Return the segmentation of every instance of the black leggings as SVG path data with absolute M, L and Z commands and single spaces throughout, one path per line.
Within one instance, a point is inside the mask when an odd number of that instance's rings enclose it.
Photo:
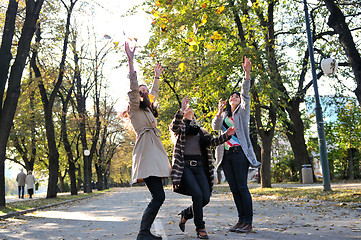
M 159 210 L 163 203 L 165 199 L 165 195 L 162 182 L 162 178 L 161 177 L 157 177 L 151 176 L 149 177 L 144 179 L 144 181 L 147 187 L 151 193 L 152 197 L 152 199 L 148 206 L 148 207 L 153 209 L 154 210 Z

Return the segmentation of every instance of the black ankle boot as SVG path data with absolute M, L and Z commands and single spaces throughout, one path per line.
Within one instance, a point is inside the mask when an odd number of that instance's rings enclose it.
M 151 226 L 154 221 L 156 216 L 158 212 L 158 209 L 153 209 L 149 207 L 147 207 L 143 214 L 141 222 L 140 231 L 137 237 L 137 240 L 155 240 L 153 239 L 161 240 L 162 238 L 163 237 L 153 235 L 150 231 Z
M 150 231 L 150 236 L 151 234 L 152 239 L 161 240 L 162 240 L 162 237 L 160 236 L 153 235 Z
M 162 237 L 153 235 L 150 231 L 140 231 L 137 237 L 137 240 L 162 240 Z

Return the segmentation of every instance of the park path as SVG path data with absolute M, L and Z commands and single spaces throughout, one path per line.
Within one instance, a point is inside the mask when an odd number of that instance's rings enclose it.
M 212 196 L 210 204 L 205 208 L 205 220 L 210 239 L 219 240 L 252 239 L 301 240 L 310 239 L 325 239 L 329 240 L 350 239 L 361 239 L 361 210 L 347 207 L 341 207 L 337 204 L 319 201 L 282 201 L 275 199 L 264 199 L 257 197 L 254 203 L 254 223 L 255 231 L 248 234 L 240 234 L 228 232 L 229 227 L 236 222 L 236 211 L 230 194 L 219 193 L 215 192 Z M 67 240 L 80 239 L 94 240 L 99 239 L 111 239 L 132 240 L 136 239 L 142 212 L 149 201 L 150 195 L 145 187 L 134 187 L 130 188 L 115 188 L 110 192 L 87 199 L 32 213 L 21 216 L 0 221 L 0 239 L 12 240 L 17 239 L 63 239 Z M 178 227 L 179 216 L 177 216 L 181 209 L 192 203 L 189 197 L 173 193 L 170 189 L 166 189 L 166 200 L 160 211 L 153 227 L 152 231 L 162 236 L 164 240 L 196 239 L 195 228 L 192 221 L 188 221 L 185 233 L 181 232 Z

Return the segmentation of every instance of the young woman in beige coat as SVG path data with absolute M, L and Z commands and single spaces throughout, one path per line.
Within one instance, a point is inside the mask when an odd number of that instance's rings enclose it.
M 139 233 L 136 240 L 162 239 L 162 237 L 153 235 L 150 231 L 151 226 L 159 210 L 165 199 L 165 195 L 162 183 L 162 178 L 166 178 L 170 176 L 171 167 L 165 150 L 160 138 L 160 131 L 157 127 L 157 112 L 152 103 L 158 97 L 159 83 L 159 78 L 163 70 L 160 64 L 157 64 L 155 68 L 155 75 L 153 85 L 150 93 L 146 85 L 138 85 L 137 76 L 134 70 L 133 60 L 135 49 L 130 50 L 129 43 L 125 42 L 125 49 L 128 59 L 129 68 L 130 90 L 128 93 L 129 101 L 128 113 L 131 123 L 136 134 L 136 142 L 133 150 L 132 165 L 132 184 L 136 183 L 140 181 L 144 181 L 152 195 L 152 199 L 143 214 Z

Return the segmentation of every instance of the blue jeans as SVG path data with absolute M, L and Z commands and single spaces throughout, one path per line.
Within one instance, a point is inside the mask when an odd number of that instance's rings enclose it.
M 203 207 L 209 203 L 210 199 L 210 189 L 208 181 L 206 175 L 202 166 L 194 166 L 185 165 L 183 173 L 182 180 L 183 185 L 192 198 L 192 202 L 193 202 L 192 206 L 184 210 L 185 218 L 190 219 L 194 217 L 194 223 L 197 229 L 205 229 L 205 223 L 203 220 Z
M 226 179 L 230 187 L 238 213 L 239 222 L 244 223 L 251 224 L 253 220 L 253 213 L 252 198 L 247 185 L 248 169 L 250 164 L 246 157 L 241 148 L 234 150 L 225 150 L 225 151 L 221 166 L 222 166 Z
M 24 198 L 24 186 L 18 186 L 18 192 L 19 198 L 22 197 L 20 198 Z

